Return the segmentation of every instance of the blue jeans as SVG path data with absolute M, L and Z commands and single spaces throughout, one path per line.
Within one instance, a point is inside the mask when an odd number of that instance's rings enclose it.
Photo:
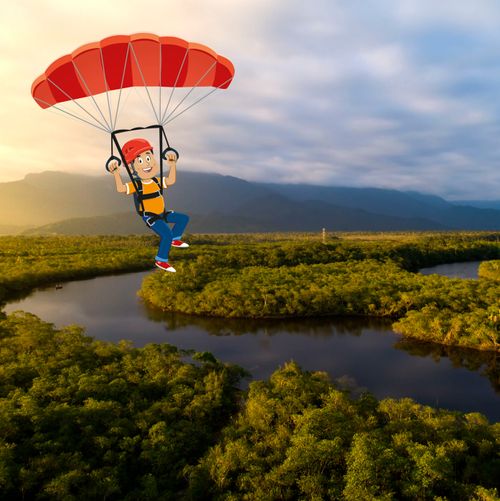
M 151 224 L 147 223 L 148 217 L 143 215 L 143 219 L 146 223 L 154 232 L 160 236 L 160 243 L 156 258 L 156 261 L 167 262 L 172 240 L 181 239 L 182 235 L 189 220 L 189 216 L 172 211 L 163 218 L 157 220 Z M 174 223 L 172 230 L 167 223 Z

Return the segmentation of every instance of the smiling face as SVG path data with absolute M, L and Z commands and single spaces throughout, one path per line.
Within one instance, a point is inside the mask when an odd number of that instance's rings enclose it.
M 148 150 L 140 154 L 133 162 L 133 166 L 139 178 L 144 179 L 150 179 L 156 176 L 159 172 L 159 166 L 154 157 L 152 151 Z

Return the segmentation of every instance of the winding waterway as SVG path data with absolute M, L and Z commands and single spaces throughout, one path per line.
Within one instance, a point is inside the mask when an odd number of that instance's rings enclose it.
M 141 272 L 66 283 L 60 290 L 53 287 L 37 290 L 25 298 L 11 302 L 3 309 L 7 312 L 22 310 L 31 312 L 59 326 L 78 324 L 85 327 L 86 333 L 98 339 L 116 342 L 122 339 L 131 340 L 136 347 L 152 342 L 159 343 L 168 342 L 181 348 L 212 352 L 219 360 L 236 363 L 250 371 L 254 378 L 266 378 L 279 366 L 289 360 L 296 360 L 305 370 L 326 370 L 335 381 L 356 391 L 367 389 L 379 398 L 390 397 L 410 397 L 421 403 L 468 412 L 481 412 L 494 421 L 500 421 L 499 374 L 500 368 L 494 354 L 448 348 L 404 340 L 392 331 L 390 322 L 378 319 L 322 318 L 318 319 L 258 321 L 244 320 L 211 319 L 164 313 L 149 308 L 139 300 L 136 294 L 144 277 L 151 272 Z M 439 266 L 425 269 L 421 273 L 436 273 L 467 278 L 477 278 L 478 262 Z

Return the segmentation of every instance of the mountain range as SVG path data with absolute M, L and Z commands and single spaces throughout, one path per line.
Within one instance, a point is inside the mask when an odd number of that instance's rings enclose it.
M 179 172 L 177 184 L 165 191 L 167 207 L 191 215 L 189 232 L 312 231 L 347 231 L 480 230 L 500 230 L 500 202 L 492 201 L 488 207 L 477 207 L 482 203 L 450 202 L 434 195 L 385 189 L 337 187 L 249 182 L 236 177 L 194 172 Z M 51 234 L 124 234 L 149 232 L 148 228 L 134 213 L 132 198 L 117 193 L 111 176 L 94 176 L 48 171 L 37 174 L 30 174 L 20 181 L 0 183 L 0 233 Z

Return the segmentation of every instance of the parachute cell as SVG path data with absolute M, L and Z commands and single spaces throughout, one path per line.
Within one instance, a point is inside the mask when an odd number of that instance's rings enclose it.
M 123 89 L 144 88 L 158 125 L 165 125 L 218 89 L 226 89 L 234 77 L 234 67 L 230 61 L 204 45 L 189 42 L 175 37 L 159 36 L 147 33 L 139 33 L 132 35 L 118 35 L 109 37 L 97 42 L 84 45 L 52 63 L 43 74 L 34 81 L 32 87 L 32 96 L 41 108 L 52 108 L 111 133 L 115 129 Z M 196 88 L 211 88 L 210 92 L 190 105 L 186 100 Z M 177 88 L 188 88 L 187 93 L 175 106 L 172 100 L 173 91 Z M 87 108 L 81 98 L 89 98 L 96 110 Z M 106 95 L 106 106 L 98 105 L 99 95 Z M 170 95 L 162 97 L 162 91 L 166 88 L 171 88 Z M 119 91 L 117 100 L 113 101 L 109 94 Z M 155 88 L 158 98 L 152 95 L 151 88 Z M 75 105 L 69 110 L 64 105 Z M 172 103 L 173 109 L 168 109 Z
M 99 94 L 105 92 L 135 86 L 166 87 L 207 87 L 228 88 L 234 73 L 234 67 L 228 59 L 218 55 L 206 46 L 172 37 L 160 37 L 150 34 L 138 34 L 129 36 L 113 36 L 96 43 L 84 45 L 72 53 L 58 59 L 48 67 L 45 73 L 35 80 L 32 87 L 32 96 L 43 109 L 55 104 Z

